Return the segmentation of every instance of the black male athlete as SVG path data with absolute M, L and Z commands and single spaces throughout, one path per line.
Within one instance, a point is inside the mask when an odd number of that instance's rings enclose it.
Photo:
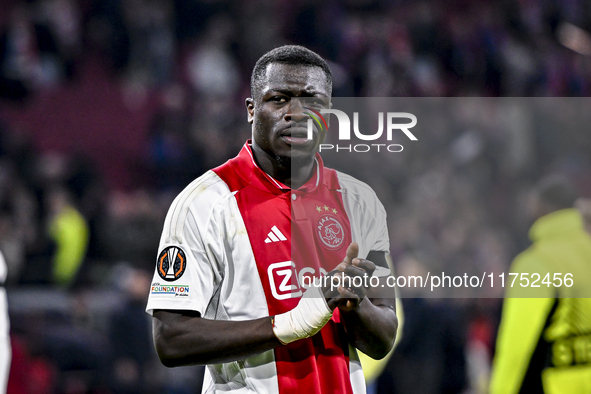
M 155 345 L 161 360 L 166 366 L 208 364 L 203 392 L 316 393 L 365 393 L 364 379 L 355 348 L 374 358 L 384 357 L 391 349 L 396 335 L 397 321 L 394 296 L 377 298 L 374 287 L 352 283 L 353 278 L 373 275 L 383 284 L 389 272 L 387 262 L 389 244 L 384 207 L 367 185 L 347 175 L 325 167 L 317 151 L 326 134 L 326 128 L 315 127 L 312 140 L 306 134 L 307 104 L 329 108 L 332 88 L 331 72 L 325 61 L 311 50 L 297 46 L 283 46 L 266 54 L 256 63 L 251 80 L 252 97 L 246 100 L 248 120 L 252 127 L 252 140 L 247 141 L 238 156 L 195 180 L 175 199 L 166 218 L 147 310 L 153 315 Z M 305 286 L 306 278 L 328 276 L 342 279 L 343 286 Z

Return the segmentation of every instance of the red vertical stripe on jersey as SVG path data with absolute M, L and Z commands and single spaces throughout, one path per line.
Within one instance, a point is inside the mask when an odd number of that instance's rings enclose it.
M 345 212 L 335 171 L 323 168 L 319 157 L 320 181 L 316 175 L 303 187 L 295 191 L 296 201 L 292 201 L 292 191 L 286 188 L 282 189 L 256 166 L 246 144 L 239 156 L 214 170 L 235 194 L 236 200 L 248 233 L 270 314 L 274 315 L 292 310 L 299 302 L 298 293 L 305 290 L 300 287 L 296 276 L 304 267 L 308 273 L 313 269 L 313 276 L 318 276 L 322 269 L 329 272 L 342 261 L 351 238 L 350 224 Z M 313 393 L 352 393 L 349 366 L 348 342 L 337 311 L 327 325 L 314 337 L 297 341 L 275 349 L 275 356 L 280 394 Z M 344 233 L 341 247 L 331 249 L 324 246 L 314 234 L 319 216 L 331 214 L 340 224 Z M 273 241 L 270 235 L 274 226 L 286 237 L 288 241 Z M 316 209 L 322 206 L 322 213 Z

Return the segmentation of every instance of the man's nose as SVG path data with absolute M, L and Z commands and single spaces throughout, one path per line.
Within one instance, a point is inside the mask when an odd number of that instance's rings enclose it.
M 286 120 L 288 121 L 301 122 L 305 121 L 309 117 L 302 102 L 296 99 L 291 99 L 288 112 L 286 115 Z

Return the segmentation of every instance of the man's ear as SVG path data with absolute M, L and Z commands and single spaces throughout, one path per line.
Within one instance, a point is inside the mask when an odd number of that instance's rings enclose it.
M 255 108 L 254 99 L 250 98 L 247 98 L 245 101 L 246 106 L 248 115 L 247 118 L 249 124 L 252 124 L 254 120 L 254 112 Z

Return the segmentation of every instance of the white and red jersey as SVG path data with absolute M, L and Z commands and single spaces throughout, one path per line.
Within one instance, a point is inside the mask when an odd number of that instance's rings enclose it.
M 370 251 L 390 251 L 385 211 L 372 189 L 365 184 L 343 173 L 324 167 L 320 156 L 316 155 L 316 167 L 312 178 L 298 190 L 291 190 L 257 167 L 248 141 L 237 157 L 199 177 L 177 196 L 167 215 L 160 243 L 158 259 L 147 307 L 150 314 L 154 309 L 198 311 L 204 318 L 220 320 L 250 320 L 287 312 L 296 306 L 304 289 L 301 285 L 305 276 L 319 276 L 331 271 L 343 260 L 348 245 L 353 241 L 359 243 L 359 257 L 366 257 Z M 203 392 L 314 393 L 365 393 L 364 377 L 355 350 L 349 345 L 337 308 L 332 318 L 318 334 L 236 362 L 208 365 Z M 373 275 L 388 275 L 390 270 L 380 266 Z

